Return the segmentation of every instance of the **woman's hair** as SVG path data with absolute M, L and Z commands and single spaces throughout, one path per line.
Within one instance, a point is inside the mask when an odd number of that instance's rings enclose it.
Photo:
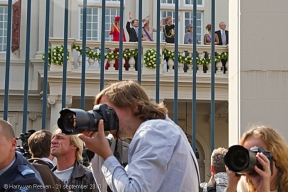
M 142 87 L 137 83 L 133 81 L 129 80 L 130 81 L 122 81 L 114 83 L 104 89 L 97 95 L 95 100 L 95 104 L 99 104 L 100 100 L 104 96 L 114 105 L 119 108 L 128 108 L 135 112 L 134 113 L 135 117 L 139 118 L 144 121 L 151 119 L 165 119 L 168 112 L 168 110 L 163 103 L 157 104 L 152 103 Z
M 283 174 L 281 179 L 280 184 L 282 191 L 288 191 L 288 147 L 284 140 L 274 129 L 264 126 L 257 126 L 245 132 L 240 140 L 239 144 L 243 146 L 245 142 L 249 137 L 260 138 L 267 145 L 267 149 L 271 154 L 274 157 L 276 166 L 279 172 L 281 170 Z M 251 182 L 247 182 L 249 183 L 249 192 L 253 192 L 256 191 Z M 277 175 L 276 182 L 277 183 L 278 181 L 278 177 Z
M 207 24 L 206 27 L 207 30 L 210 31 L 211 31 L 211 24 Z

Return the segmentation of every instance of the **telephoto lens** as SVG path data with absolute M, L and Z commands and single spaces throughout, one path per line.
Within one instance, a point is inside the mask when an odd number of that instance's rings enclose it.
M 229 169 L 230 170 L 238 174 L 242 175 L 247 173 L 252 174 L 257 174 L 254 168 L 256 166 L 261 169 L 263 170 L 263 168 L 261 164 L 257 161 L 256 154 L 261 152 L 270 160 L 271 174 L 273 173 L 272 158 L 270 152 L 264 150 L 263 148 L 259 147 L 252 147 L 250 150 L 245 148 L 242 146 L 238 145 L 234 145 L 229 148 L 224 158 L 224 161 L 226 165 Z
M 119 129 L 119 122 L 118 117 L 115 111 L 111 108 L 105 104 L 102 104 L 98 105 L 94 105 L 93 110 L 87 111 L 85 111 L 81 109 L 70 108 L 64 109 L 60 111 L 60 117 L 57 122 L 58 127 L 62 130 L 62 133 L 69 135 L 82 133 L 86 131 L 90 131 L 97 132 L 98 130 L 98 124 L 101 119 L 103 119 L 104 123 L 104 131 L 117 130 Z

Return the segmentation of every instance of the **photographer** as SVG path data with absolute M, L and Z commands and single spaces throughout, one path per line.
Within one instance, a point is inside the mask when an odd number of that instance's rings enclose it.
M 241 177 L 237 175 L 233 172 L 226 168 L 228 176 L 228 184 L 226 192 L 267 192 L 273 191 L 274 192 L 284 192 L 288 191 L 288 152 L 288 148 L 286 144 L 283 139 L 274 129 L 266 127 L 257 127 L 252 129 L 245 132 L 242 137 L 239 144 L 247 149 L 249 149 L 256 146 L 261 147 L 266 151 L 271 153 L 272 157 L 271 168 L 270 165 L 270 161 L 264 153 L 257 153 L 256 158 L 259 163 L 263 168 L 262 170 L 257 166 L 253 167 L 256 173 L 247 173 Z
M 122 81 L 110 85 L 96 96 L 95 104 L 106 104 L 115 110 L 119 119 L 119 129 L 116 131 L 110 131 L 114 136 L 114 138 L 125 139 L 132 139 L 129 147 L 128 160 L 128 164 L 124 169 L 113 154 L 108 143 L 104 133 L 103 119 L 99 122 L 98 129 L 91 137 L 87 137 L 92 133 L 79 134 L 79 138 L 85 142 L 87 148 L 100 156 L 104 161 L 102 168 L 102 172 L 110 188 L 114 191 L 136 191 L 147 191 L 151 192 L 156 191 L 160 192 L 173 191 L 199 191 L 199 174 L 197 160 L 188 141 L 186 136 L 180 127 L 167 117 L 168 109 L 162 104 L 155 104 L 150 101 L 148 96 L 140 85 L 133 81 Z M 92 167 L 95 173 L 98 171 L 99 165 L 94 165 L 92 161 Z

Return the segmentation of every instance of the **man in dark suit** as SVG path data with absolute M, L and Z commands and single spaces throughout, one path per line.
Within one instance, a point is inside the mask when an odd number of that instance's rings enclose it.
M 138 20 L 136 19 L 134 19 L 132 20 L 133 17 L 130 11 L 129 14 L 129 21 L 127 21 L 126 25 L 126 29 L 129 35 L 129 42 L 138 42 Z M 138 68 L 137 63 L 137 56 L 134 57 L 135 61 L 135 69 L 137 72 L 137 66 Z M 132 28 L 131 26 L 132 24 Z
M 219 25 L 220 30 L 219 28 L 219 30 L 215 32 L 218 36 L 219 40 L 219 45 L 228 45 L 229 34 L 227 30 L 226 29 L 226 24 L 224 22 L 220 22 Z M 225 73 L 227 69 L 226 70 L 226 66 L 227 60 L 221 60 L 222 63 L 224 68 L 223 69 L 223 73 Z
M 227 30 L 226 29 L 226 24 L 224 22 L 220 22 L 219 25 L 220 30 L 216 31 L 215 33 L 218 35 L 219 39 L 219 45 L 228 45 L 228 38 L 229 40 L 228 36 L 229 34 Z

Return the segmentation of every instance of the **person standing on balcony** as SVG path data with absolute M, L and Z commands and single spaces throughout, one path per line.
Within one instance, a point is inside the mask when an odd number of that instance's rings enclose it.
M 138 21 L 137 19 L 133 19 L 133 14 L 132 16 L 131 12 L 129 12 L 129 21 L 127 21 L 126 25 L 126 29 L 129 35 L 129 42 L 138 42 Z M 131 26 L 132 24 L 132 28 Z
M 219 39 L 219 45 L 228 45 L 228 36 L 229 34 L 227 30 L 226 29 L 226 24 L 224 22 L 220 22 L 219 25 L 220 30 L 219 28 L 219 30 L 215 32 L 218 35 Z
M 175 25 L 176 24 L 172 23 L 172 18 L 171 16 L 167 16 L 165 19 L 165 23 L 166 23 L 163 27 L 163 31 L 165 39 L 165 42 L 170 43 L 174 43 L 175 31 Z M 168 63 L 169 58 L 165 56 L 164 57 L 164 58 L 166 61 Z M 180 21 L 180 17 L 178 17 L 178 22 Z M 168 71 L 169 67 L 167 63 L 167 69 Z M 173 67 L 174 69 L 174 66 Z
M 219 38 L 219 45 L 228 45 L 229 34 L 227 29 L 226 31 L 226 26 L 225 22 L 221 22 L 220 21 L 219 26 L 220 29 L 214 33 L 217 34 Z M 221 61 L 223 65 L 224 68 L 223 72 L 224 70 L 224 74 L 225 73 L 227 69 L 226 70 L 226 66 L 227 60 L 226 59 L 222 59 Z
M 165 41 L 168 43 L 174 43 L 175 31 L 175 25 L 176 24 L 172 23 L 172 18 L 171 16 L 167 16 L 165 19 L 165 21 L 166 25 L 164 25 L 163 30 L 164 35 L 165 37 Z M 180 17 L 177 18 L 179 18 L 178 21 L 178 22 L 180 21 Z
M 187 31 L 184 36 L 184 44 L 193 44 L 193 26 L 192 24 L 188 24 L 186 27 L 186 31 Z M 199 44 L 199 42 L 196 38 L 196 44 Z
M 184 36 L 184 44 L 193 44 L 193 26 L 192 24 L 188 24 L 186 27 L 186 31 L 187 31 Z M 184 63 L 184 72 L 187 72 L 188 68 L 187 63 Z M 187 51 L 185 51 L 185 56 L 188 56 L 189 54 L 189 52 Z M 196 38 L 196 44 L 199 44 L 199 42 Z
M 129 35 L 129 42 L 138 42 L 138 21 L 137 19 L 133 19 L 133 16 L 131 12 L 129 12 L 129 21 L 127 21 L 126 25 L 126 29 Z M 138 58 L 137 60 L 138 55 L 137 55 L 134 57 L 135 61 L 135 70 L 137 71 L 138 66 L 137 64 Z M 131 26 L 132 24 L 132 28 Z
M 157 29 L 153 28 L 154 27 L 149 26 L 150 20 L 150 15 L 147 16 L 147 17 L 142 20 L 143 27 L 142 28 L 142 33 L 143 35 L 142 40 L 145 41 L 154 41 L 153 38 L 153 32 L 157 32 Z M 162 21 L 161 19 L 160 24 L 160 30 L 162 30 L 162 25 L 163 27 Z
M 112 35 L 112 41 L 118 41 L 119 43 L 120 39 L 120 18 L 121 20 L 120 16 L 116 16 L 114 20 L 114 23 L 112 23 L 111 29 L 109 33 L 109 35 Z M 114 66 L 117 71 L 119 66 L 118 59 L 115 59 L 115 63 Z M 127 71 L 129 67 L 128 64 L 128 63 L 125 59 L 125 63 L 124 66 Z M 126 42 L 126 37 L 123 29 L 123 42 Z M 107 71 L 109 67 L 109 63 L 107 61 L 105 68 Z M 120 52 L 118 48 L 114 50 L 114 53 Z
M 204 35 L 204 45 L 211 45 L 212 36 L 211 29 L 211 24 L 207 24 L 206 29 L 208 32 L 208 33 Z M 219 45 L 219 38 L 217 34 L 215 34 L 215 45 Z

